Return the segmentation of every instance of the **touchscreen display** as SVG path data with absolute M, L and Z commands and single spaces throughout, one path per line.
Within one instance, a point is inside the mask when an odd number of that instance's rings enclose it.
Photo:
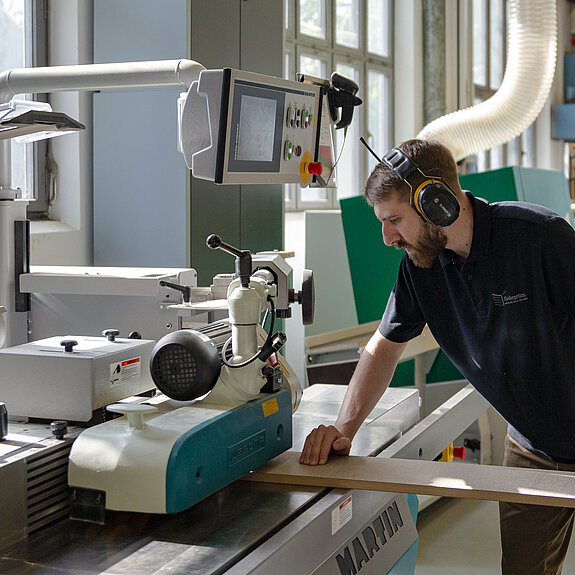
M 229 138 L 228 165 L 228 172 L 278 172 L 280 167 L 282 138 L 282 120 L 284 115 L 285 99 L 285 94 L 283 90 L 269 86 L 264 86 L 251 82 L 238 80 L 234 83 Z
M 243 95 L 241 99 L 239 126 L 237 137 L 236 155 L 235 159 L 242 161 L 258 161 L 269 162 L 273 160 L 274 150 L 274 141 L 277 103 L 275 99 L 271 99 L 248 95 Z

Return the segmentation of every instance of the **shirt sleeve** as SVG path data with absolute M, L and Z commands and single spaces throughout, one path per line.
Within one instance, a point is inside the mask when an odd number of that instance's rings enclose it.
M 542 263 L 547 292 L 551 304 L 565 310 L 569 313 L 575 314 L 575 231 L 571 224 L 559 217 L 549 222 L 546 235 L 542 245 Z
M 387 339 L 396 343 L 404 343 L 420 335 L 426 323 L 424 319 L 414 290 L 409 271 L 409 262 L 405 254 L 400 265 L 397 281 L 388 300 L 386 308 L 379 326 L 379 333 Z

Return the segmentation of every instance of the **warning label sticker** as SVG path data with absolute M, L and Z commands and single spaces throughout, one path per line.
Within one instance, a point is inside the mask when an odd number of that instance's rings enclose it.
M 278 403 L 276 398 L 273 398 L 273 399 L 263 402 L 262 406 L 264 417 L 267 417 L 276 413 L 280 410 L 279 409 Z
M 134 358 L 115 363 L 110 364 L 110 384 L 113 386 L 138 380 L 141 376 L 141 363 L 142 365 L 141 357 Z
M 332 535 L 336 533 L 340 529 L 352 518 L 352 497 L 351 495 L 340 503 L 336 508 L 332 509 Z

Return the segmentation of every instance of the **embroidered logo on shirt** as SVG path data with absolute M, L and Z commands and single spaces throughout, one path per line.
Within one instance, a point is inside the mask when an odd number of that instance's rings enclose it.
M 522 302 L 529 300 L 525 293 L 519 293 L 515 295 L 508 295 L 504 292 L 503 294 L 492 294 L 492 299 L 495 306 L 500 307 L 504 307 L 504 306 Z

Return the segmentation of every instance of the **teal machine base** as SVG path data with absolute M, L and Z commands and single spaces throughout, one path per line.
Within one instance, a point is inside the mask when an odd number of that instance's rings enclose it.
M 184 434 L 173 447 L 166 472 L 166 513 L 173 513 L 186 509 L 223 487 L 292 447 L 291 400 L 290 391 L 283 390 L 272 395 L 258 398 L 224 413 Z
M 70 453 L 68 477 L 72 518 L 104 524 L 106 510 L 168 514 L 178 513 L 192 506 L 292 447 L 292 407 L 290 390 L 282 390 L 271 394 L 262 394 L 253 400 L 230 408 L 203 400 L 190 405 L 174 405 L 169 401 L 148 410 L 138 425 L 130 425 L 129 417 L 124 416 L 84 430 L 76 440 Z

